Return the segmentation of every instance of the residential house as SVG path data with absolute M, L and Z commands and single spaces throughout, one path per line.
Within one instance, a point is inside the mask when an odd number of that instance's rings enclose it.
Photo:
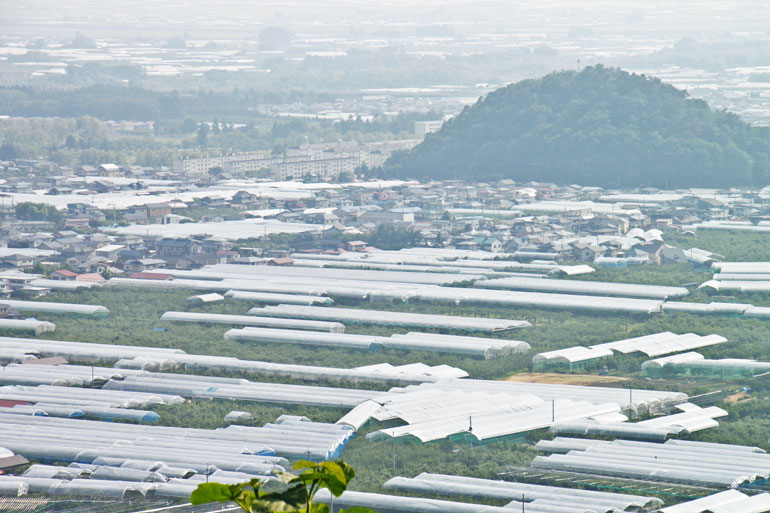
M 180 257 L 198 254 L 201 252 L 201 247 L 199 243 L 190 239 L 184 238 L 164 238 L 156 243 L 156 250 L 157 256 L 165 260 L 169 257 Z
M 152 258 L 144 258 L 140 259 L 133 259 L 125 261 L 123 265 L 123 269 L 128 272 L 142 272 L 160 268 L 166 265 L 166 261 L 162 259 Z
M 114 164 L 108 163 L 100 164 L 97 168 L 97 175 L 104 177 L 119 177 L 123 176 L 122 169 L 118 166 Z
M 604 256 L 605 249 L 600 246 L 582 242 L 579 242 L 572 245 L 573 248 L 572 253 L 573 258 L 580 261 L 593 261 L 600 256 Z
M 76 279 L 78 275 L 72 271 L 63 269 L 53 271 L 50 275 L 50 279 L 60 281 L 72 281 Z

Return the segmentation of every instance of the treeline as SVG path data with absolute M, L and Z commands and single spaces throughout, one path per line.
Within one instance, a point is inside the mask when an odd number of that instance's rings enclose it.
M 445 124 L 439 132 L 430 135 L 410 153 L 393 158 L 385 170 L 392 176 L 433 179 L 466 178 L 489 180 L 508 178 L 524 182 L 533 180 L 610 187 L 726 187 L 736 185 L 765 185 L 770 174 L 770 130 L 763 127 L 752 127 L 733 114 L 722 111 L 712 112 L 705 102 L 688 98 L 686 93 L 649 76 L 632 74 L 598 65 L 579 72 L 567 71 L 550 74 L 538 80 L 525 80 L 493 92 Z
M 278 104 L 298 102 L 329 101 L 334 98 L 323 93 L 304 92 L 295 90 L 271 91 L 258 91 L 254 89 L 234 89 L 228 92 L 219 92 L 203 90 L 179 92 L 154 91 L 142 88 L 107 85 L 96 85 L 77 89 L 41 89 L 20 86 L 0 88 L 0 112 L 16 117 L 78 117 L 87 115 L 106 120 L 150 121 L 191 117 L 232 116 L 249 117 L 260 104 Z
M 346 135 L 350 133 L 370 133 L 389 132 L 393 134 L 397 134 L 403 132 L 414 132 L 414 122 L 421 121 L 438 120 L 443 118 L 443 113 L 431 110 L 427 112 L 403 112 L 391 117 L 379 116 L 369 120 L 364 119 L 360 116 L 355 118 L 341 121 L 335 124 L 335 130 Z

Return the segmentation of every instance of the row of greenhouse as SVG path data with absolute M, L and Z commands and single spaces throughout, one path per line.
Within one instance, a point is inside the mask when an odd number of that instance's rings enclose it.
M 713 262 L 712 269 L 716 271 L 712 278 L 700 285 L 700 288 L 721 292 L 731 293 L 735 292 L 748 293 L 770 293 L 770 262 Z M 756 312 L 756 307 L 752 307 L 752 311 Z
M 387 394 L 379 391 L 351 388 L 341 388 L 278 383 L 253 382 L 246 379 L 199 375 L 141 371 L 141 370 L 102 368 L 65 365 L 51 366 L 45 365 L 9 365 L 0 380 L 14 384 L 0 388 L 0 399 L 30 402 L 54 403 L 65 406 L 96 406 L 122 408 L 133 408 L 164 404 L 176 404 L 182 402 L 182 398 L 197 399 L 219 399 L 281 404 L 309 405 L 324 407 L 352 408 L 362 402 Z M 85 386 L 98 388 L 81 388 Z
M 27 331 L 32 333 L 37 336 L 41 335 L 47 332 L 51 332 L 55 331 L 55 324 L 47 321 L 42 321 L 35 319 L 14 319 L 0 318 L 0 330 L 5 331 Z
M 291 384 L 253 382 L 243 379 L 193 375 L 157 373 L 148 373 L 141 375 L 130 375 L 121 380 L 111 380 L 104 385 L 103 389 L 176 395 L 193 399 L 210 399 L 244 401 L 279 404 L 305 405 L 323 407 L 351 408 L 362 402 L 385 394 L 385 392 L 351 388 L 340 388 Z
M 684 410 L 679 413 L 655 417 L 637 422 L 602 422 L 591 419 L 583 419 L 560 421 L 554 422 L 550 428 L 550 432 L 559 435 L 567 435 L 575 437 L 598 436 L 662 442 L 670 438 L 685 436 L 695 432 L 716 427 L 720 424 L 714 419 L 727 416 L 727 412 L 721 408 L 714 406 L 702 408 L 690 403 L 685 403 L 677 407 Z
M 734 488 L 770 477 L 770 455 L 755 447 L 679 440 L 671 440 L 661 443 L 616 439 L 612 441 L 558 437 L 552 440 L 541 440 L 535 445 L 535 449 L 550 455 L 535 457 L 531 464 L 534 468 L 632 479 L 651 480 L 711 487 Z
M 490 279 L 477 282 L 475 286 L 483 288 L 511 290 L 527 290 L 531 291 L 597 295 L 604 296 L 621 296 L 660 299 L 665 299 L 671 297 L 680 297 L 688 295 L 689 291 L 683 287 L 664 286 L 591 281 L 535 278 L 527 277 L 507 277 L 509 278 Z
M 257 475 L 267 475 L 286 463 L 286 458 L 324 460 L 339 457 L 343 448 L 354 435 L 354 431 L 348 426 L 318 423 L 287 418 L 260 426 L 231 425 L 225 428 L 200 429 L 160 426 L 149 424 L 119 423 L 90 420 L 41 416 L 29 416 L 0 413 L 0 436 L 3 446 L 30 459 L 45 463 L 92 463 L 97 457 L 119 457 L 160 461 L 175 467 L 204 462 L 223 470 L 244 472 Z
M 750 495 L 734 490 L 727 490 L 659 509 L 663 505 L 659 498 L 634 495 L 500 481 L 423 473 L 413 478 L 395 477 L 385 483 L 384 488 L 403 493 L 450 496 L 460 496 L 487 500 L 508 501 L 504 506 L 487 506 L 479 504 L 400 495 L 392 495 L 347 491 L 339 497 L 333 497 L 324 490 L 317 497 L 320 502 L 330 505 L 332 513 L 337 513 L 344 508 L 361 507 L 373 509 L 381 513 L 432 513 L 439 511 L 450 513 L 511 513 L 515 512 L 544 513 L 604 513 L 640 511 L 658 511 L 662 513 L 758 513 L 770 510 L 770 493 L 761 493 Z
M 381 422 L 401 420 L 407 425 L 384 428 L 366 435 L 372 439 L 388 438 L 418 441 L 422 443 L 449 438 L 465 437 L 480 443 L 507 438 L 514 439 L 525 433 L 551 427 L 554 423 L 576 420 L 591 419 L 603 422 L 625 422 L 631 417 L 665 411 L 688 400 L 686 394 L 672 392 L 532 383 L 475 380 L 464 379 L 392 389 L 389 394 L 383 394 L 361 403 L 337 422 L 358 429 L 373 421 Z M 718 411 L 707 411 L 700 415 L 711 418 L 721 416 Z M 672 418 L 670 425 L 676 424 L 682 418 Z
M 270 294 L 312 296 L 340 299 L 367 300 L 373 303 L 399 301 L 415 301 L 453 305 L 477 305 L 495 307 L 544 308 L 549 309 L 640 314 L 647 315 L 658 313 L 682 313 L 714 315 L 719 314 L 770 317 L 770 308 L 742 304 L 719 302 L 702 303 L 643 298 L 559 292 L 539 292 L 528 290 L 499 290 L 488 288 L 450 287 L 425 284 L 379 281 L 358 281 L 344 278 L 334 279 L 315 279 L 308 277 L 274 276 L 264 275 L 255 280 L 248 276 L 219 279 L 195 279 L 179 278 L 171 280 L 157 280 L 122 278 L 112 278 L 107 282 L 107 286 L 164 289 L 168 290 L 181 289 L 221 292 L 230 297 L 247 299 L 248 294 Z M 543 283 L 580 283 L 563 280 L 521 278 L 528 280 L 536 280 Z M 633 285 L 627 285 L 627 295 L 635 294 Z M 670 290 L 654 294 L 669 294 Z M 262 299 L 264 303 L 275 302 Z M 477 282 L 477 287 L 486 282 Z M 303 306 L 304 301 L 295 306 Z
M 437 334 L 417 332 L 409 332 L 405 334 L 394 334 L 388 337 L 371 335 L 302 331 L 287 329 L 245 327 L 241 329 L 232 329 L 225 332 L 224 338 L 248 342 L 281 343 L 307 346 L 330 347 L 364 350 L 375 353 L 379 348 L 461 354 L 489 359 L 517 353 L 522 353 L 530 350 L 530 345 L 523 341 Z
M 96 378 L 102 377 L 105 381 L 114 375 L 125 375 L 130 370 L 164 371 L 182 369 L 191 372 L 205 373 L 227 371 L 265 376 L 272 376 L 310 380 L 348 380 L 353 382 L 410 384 L 466 377 L 467 373 L 457 368 L 445 365 L 431 366 L 418 363 L 398 366 L 384 364 L 352 368 L 339 368 L 245 360 L 227 356 L 192 355 L 176 349 L 35 339 L 0 337 L 0 361 L 8 363 L 21 362 L 34 362 L 40 358 L 53 357 L 63 357 L 73 361 L 114 364 L 115 368 L 96 368 Z M 77 377 L 87 384 L 93 376 L 94 367 L 89 366 Z M 48 367 L 38 372 L 57 372 L 65 366 Z M 63 378 L 56 376 L 48 378 L 55 381 Z M 7 373 L 12 367 L 6 367 Z
M 294 280 L 341 280 L 364 283 L 373 282 L 392 282 L 427 285 L 455 285 L 467 282 L 472 282 L 485 278 L 479 274 L 460 274 L 454 273 L 383 271 L 375 270 L 347 269 L 335 269 L 312 267 L 301 267 L 249 266 L 234 264 L 216 264 L 206 266 L 197 270 L 162 269 L 157 271 L 183 279 L 203 280 L 246 279 L 257 281 L 268 279 L 284 278 Z
M 329 506 L 332 513 L 355 507 L 369 508 L 380 513 L 432 513 L 439 511 L 450 513 L 502 513 L 524 511 L 535 513 L 602 513 L 658 510 L 663 505 L 659 498 L 644 496 L 447 475 L 423 473 L 411 478 L 396 476 L 382 485 L 386 490 L 398 492 L 402 495 L 347 491 L 335 498 L 325 489 L 316 494 L 316 501 Z M 251 474 L 207 468 L 194 469 L 195 465 L 177 468 L 149 460 L 114 458 L 98 458 L 93 464 L 73 463 L 68 466 L 33 465 L 21 476 L 0 476 L 0 494 L 19 497 L 32 493 L 60 497 L 66 496 L 104 498 L 123 500 L 150 498 L 187 498 L 198 485 L 209 481 L 232 484 L 254 478 Z M 734 490 L 727 490 L 661 509 L 660 513 L 756 513 L 770 508 L 770 493 L 750 495 Z M 505 506 L 492 506 L 471 502 L 427 498 L 420 495 L 458 496 L 459 500 L 472 499 L 505 502 Z M 271 477 L 261 476 L 258 480 L 265 482 Z
M 424 472 L 412 478 L 400 477 L 391 478 L 382 487 L 387 490 L 433 495 L 471 497 L 479 499 L 490 499 L 515 502 L 506 506 L 510 508 L 518 506 L 524 501 L 526 510 L 530 512 L 530 507 L 550 505 L 556 506 L 572 502 L 579 502 L 581 508 L 597 511 L 606 511 L 611 508 L 619 511 L 648 510 L 662 505 L 662 501 L 653 497 L 590 490 L 572 489 L 552 486 L 431 473 Z
M 0 305 L 4 305 L 11 309 L 23 312 L 37 312 L 57 314 L 77 315 L 104 317 L 110 312 L 106 307 L 97 305 L 62 303 L 43 301 L 28 301 L 4 299 L 0 299 Z
M 664 376 L 675 376 L 680 375 L 693 377 L 728 378 L 749 378 L 764 375 L 770 372 L 770 362 L 741 358 L 707 359 L 701 354 L 696 352 L 688 352 L 681 354 L 650 360 L 642 364 L 642 370 L 645 375 L 657 377 Z
M 0 306 L 23 313 L 32 312 L 65 315 L 81 315 L 99 317 L 105 317 L 110 311 L 103 306 L 40 301 L 28 301 L 5 299 L 0 299 Z M 31 332 L 36 336 L 55 331 L 56 326 L 52 322 L 30 318 L 21 319 L 11 318 L 0 318 L 0 332 Z
M 533 358 L 533 367 L 538 368 L 555 367 L 572 369 L 578 368 L 587 362 L 613 356 L 615 352 L 624 354 L 635 353 L 642 353 L 649 357 L 681 352 L 723 343 L 728 339 L 715 334 L 702 336 L 691 333 L 680 335 L 669 332 L 663 332 L 654 334 L 584 347 L 576 346 L 536 354 Z
M 275 306 L 266 306 L 249 310 L 249 315 L 297 319 L 311 319 L 319 321 L 334 321 L 346 324 L 352 324 L 426 328 L 431 329 L 450 329 L 474 332 L 484 332 L 493 333 L 523 328 L 532 326 L 529 322 L 520 320 L 428 314 L 361 309 L 347 308 L 329 308 L 323 307 L 280 304 Z
M 283 319 L 264 316 L 248 315 L 234 315 L 199 312 L 184 312 L 168 311 L 161 316 L 161 320 L 167 321 L 207 323 L 232 325 L 253 326 L 271 328 L 298 330 L 310 330 L 341 334 L 344 330 L 344 324 L 337 322 L 331 322 L 296 319 Z
M 187 322 L 214 323 L 284 329 L 323 331 L 333 333 L 343 333 L 345 324 L 375 325 L 405 327 L 413 327 L 494 333 L 532 326 L 527 321 L 478 317 L 470 317 L 344 308 L 332 308 L 286 304 L 249 309 L 248 315 L 238 315 L 216 314 L 201 312 L 180 312 L 170 311 L 163 314 L 160 320 Z

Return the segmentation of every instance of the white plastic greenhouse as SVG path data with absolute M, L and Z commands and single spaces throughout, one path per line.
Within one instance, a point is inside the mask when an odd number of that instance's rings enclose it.
M 161 316 L 161 320 L 181 322 L 214 323 L 218 324 L 250 326 L 296 330 L 311 330 L 335 333 L 343 333 L 344 325 L 338 322 L 332 322 L 298 319 L 266 317 L 261 317 L 249 315 L 233 315 L 198 312 L 184 312 L 168 311 Z
M 466 317 L 371 310 L 344 308 L 332 308 L 292 305 L 277 305 L 258 308 L 253 308 L 248 311 L 250 315 L 297 318 L 332 321 L 354 324 L 369 324 L 391 326 L 402 326 L 428 328 L 451 329 L 470 331 L 498 332 L 532 326 L 527 321 L 478 317 Z
M 252 292 L 237 290 L 229 290 L 223 296 L 234 300 L 249 301 L 258 303 L 277 304 L 295 304 L 311 306 L 318 304 L 331 305 L 334 301 L 329 297 L 306 295 L 283 294 L 260 292 Z
M 13 309 L 25 312 L 41 312 L 59 314 L 90 315 L 93 316 L 106 316 L 110 311 L 103 306 L 78 304 L 48 302 L 38 301 L 25 301 L 4 299 L 0 299 L 0 304 L 5 305 Z
M 607 296 L 621 296 L 642 298 L 665 299 L 669 297 L 679 297 L 688 295 L 689 291 L 682 287 L 648 285 L 610 282 L 546 279 L 519 277 L 511 277 L 480 281 L 475 284 L 476 287 L 495 289 L 524 290 L 543 292 L 549 292 L 573 294 L 583 294 Z
M 231 329 L 224 334 L 225 338 L 244 341 L 284 343 L 313 346 L 327 346 L 366 350 L 374 353 L 381 347 L 414 351 L 423 351 L 461 354 L 489 359 L 529 350 L 530 346 L 525 342 L 502 339 L 451 336 L 412 332 L 405 334 L 394 334 L 389 337 L 364 335 L 250 327 L 239 329 Z
M 62 383 L 62 376 L 50 376 L 49 372 L 59 372 L 54 369 L 83 369 L 77 376 L 71 375 L 63 381 L 77 379 L 79 383 L 90 383 L 92 378 L 107 380 L 112 376 L 130 374 L 129 370 L 163 371 L 183 368 L 189 371 L 207 372 L 217 370 L 227 370 L 258 375 L 293 377 L 309 380 L 321 379 L 330 380 L 350 380 L 355 382 L 400 383 L 404 384 L 429 382 L 468 376 L 462 369 L 445 366 L 429 366 L 418 364 L 395 366 L 384 364 L 355 369 L 312 366 L 244 360 L 225 356 L 191 355 L 177 349 L 125 346 L 108 344 L 0 337 L 0 360 L 10 362 L 33 361 L 38 357 L 62 356 L 71 360 L 97 362 L 114 363 L 116 368 L 64 366 L 45 367 L 46 374 L 37 377 L 30 369 L 26 369 L 24 375 L 13 375 L 14 384 L 47 384 Z M 11 367 L 6 367 L 6 378 L 11 379 Z M 45 372 L 38 365 L 39 373 Z
M 36 335 L 40 335 L 47 332 L 51 332 L 55 330 L 55 324 L 47 321 L 41 321 L 34 319 L 0 319 L 0 331 L 31 331 Z
M 617 440 L 610 442 L 595 440 L 588 441 L 557 437 L 553 442 L 541 441 L 534 447 L 540 451 L 552 452 L 552 446 L 556 445 L 557 454 L 536 457 L 531 464 L 534 468 L 568 471 L 636 479 L 656 480 L 704 486 L 735 487 L 770 477 L 770 455 L 756 452 L 752 447 L 671 440 L 662 444 L 658 443 Z
M 595 511 L 606 511 L 613 509 L 617 511 L 650 510 L 663 504 L 659 499 L 652 497 L 570 488 L 459 476 L 427 473 L 422 473 L 413 478 L 393 477 L 383 485 L 384 489 L 404 492 L 423 493 L 434 495 L 460 496 L 511 501 L 525 501 L 525 509 L 534 501 L 538 500 L 555 504 L 567 504 L 578 503 L 584 508 Z

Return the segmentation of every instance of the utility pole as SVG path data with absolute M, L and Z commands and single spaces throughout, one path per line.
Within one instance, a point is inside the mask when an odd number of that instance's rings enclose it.
M 392 434 L 392 438 L 393 458 L 393 470 L 395 473 L 396 467 L 396 444 L 395 429 L 394 427 Z
M 469 442 L 471 450 L 472 450 L 473 444 L 472 446 L 473 433 L 472 420 L 472 416 L 469 416 L 469 426 L 468 431 L 470 435 L 469 438 Z

